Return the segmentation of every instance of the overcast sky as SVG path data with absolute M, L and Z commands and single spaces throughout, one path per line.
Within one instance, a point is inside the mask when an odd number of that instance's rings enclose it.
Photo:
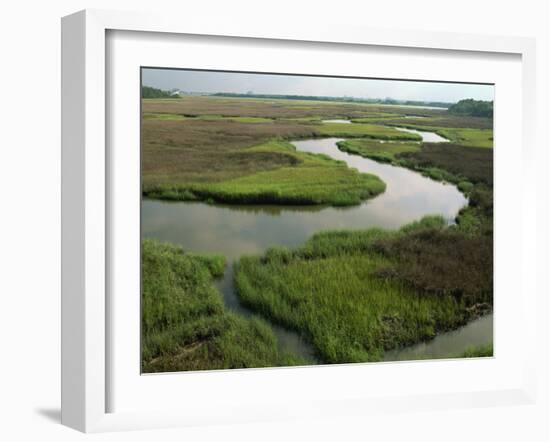
M 142 70 L 142 77 L 143 85 L 150 86 L 166 90 L 177 89 L 186 92 L 201 92 L 212 93 L 219 92 L 267 94 L 311 95 L 320 96 L 351 96 L 361 98 L 391 98 L 399 100 L 410 100 L 452 102 L 456 102 L 462 99 L 471 98 L 482 100 L 493 100 L 494 86 L 488 85 L 387 80 L 332 78 L 307 76 L 277 75 L 197 71 L 162 69 L 147 69 Z

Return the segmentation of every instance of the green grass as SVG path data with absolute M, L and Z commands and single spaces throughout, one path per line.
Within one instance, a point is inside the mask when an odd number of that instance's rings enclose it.
M 349 205 L 358 204 L 363 200 L 377 195 L 385 190 L 385 184 L 374 175 L 360 173 L 356 170 L 350 168 L 344 163 L 322 155 L 297 152 L 292 144 L 282 141 L 272 141 L 252 148 L 246 152 L 266 155 L 271 154 L 285 155 L 288 159 L 288 166 L 214 183 L 193 183 L 183 186 L 157 186 L 144 191 L 145 195 L 153 198 L 179 200 L 210 200 L 223 203 L 290 204 L 302 205 L 313 204 Z
M 477 148 L 472 148 L 453 143 L 425 143 L 401 142 L 383 142 L 367 139 L 349 139 L 336 143 L 340 150 L 376 160 L 382 162 L 389 162 L 395 165 L 418 171 L 436 180 L 451 182 L 458 185 L 459 189 L 467 194 L 473 189 L 473 183 L 481 184 L 492 187 L 493 181 L 493 153 L 491 149 Z
M 465 116 L 453 115 L 446 113 L 435 116 L 423 116 L 420 118 L 405 118 L 405 116 L 396 116 L 392 118 L 380 118 L 376 120 L 381 124 L 385 124 L 395 126 L 402 126 L 419 130 L 431 128 L 458 128 L 481 129 L 493 129 L 493 119 L 489 118 Z M 410 111 L 416 115 L 417 111 Z
M 387 114 L 404 115 L 412 113 L 430 116 L 439 116 L 443 114 L 442 110 L 414 109 L 401 107 L 360 103 L 325 101 L 246 98 L 215 97 L 209 96 L 186 96 L 177 100 L 165 99 L 146 99 L 142 100 L 144 112 L 156 112 L 173 113 L 192 116 L 205 115 L 242 116 L 273 118 L 287 118 L 318 117 L 325 119 L 340 117 L 350 118 L 357 118 L 373 116 L 382 116 Z
M 245 203 L 350 205 L 384 191 L 385 185 L 378 178 L 358 172 L 328 157 L 298 152 L 285 140 L 332 136 L 354 138 L 340 143 L 342 150 L 417 170 L 435 179 L 453 182 L 469 197 L 469 205 L 459 213 L 456 226 L 444 228 L 441 218 L 428 218 L 395 232 L 381 230 L 321 232 L 297 249 L 272 248 L 261 257 L 243 257 L 236 266 L 236 284 L 242 300 L 264 318 L 299 332 L 314 345 L 322 362 L 359 362 L 380 360 L 386 350 L 430 339 L 440 332 L 457 327 L 471 318 L 466 306 L 479 301 L 491 304 L 492 284 L 489 261 L 492 248 L 492 149 L 471 147 L 492 144 L 488 120 L 449 116 L 427 110 L 420 112 L 427 118 L 412 119 L 398 118 L 413 111 L 354 104 L 226 99 L 194 97 L 175 100 L 143 100 L 142 165 L 143 194 L 154 198 Z M 294 356 L 280 354 L 269 324 L 257 318 L 247 319 L 225 310 L 219 293 L 212 285 L 213 278 L 223 272 L 224 258 L 188 254 L 175 247 L 145 241 L 143 259 L 143 302 L 148 322 L 143 324 L 143 367 L 145 372 L 289 365 L 303 362 Z M 414 143 L 420 137 L 392 129 L 394 122 L 400 126 L 434 131 L 457 142 L 440 144 Z M 353 124 L 321 123 L 322 119 L 365 119 Z M 374 139 L 393 140 L 384 144 Z M 462 129 L 470 124 L 477 129 Z
M 485 128 L 468 128 L 442 127 L 443 121 L 438 121 L 435 118 L 429 125 L 427 119 L 419 119 L 413 123 L 408 119 L 403 119 L 398 121 L 392 120 L 385 123 L 393 126 L 397 126 L 424 131 L 434 132 L 447 139 L 454 144 L 469 147 L 493 148 L 493 130 Z
M 276 338 L 268 324 L 259 318 L 247 319 L 229 312 L 224 307 L 221 296 L 212 283 L 214 277 L 224 273 L 225 259 L 219 256 L 200 256 L 184 253 L 179 247 L 150 240 L 143 240 L 142 248 L 142 371 L 146 373 L 157 372 L 258 367 L 289 365 L 304 363 L 297 356 L 279 353 Z
M 367 124 L 380 122 L 386 119 L 392 119 L 399 118 L 402 116 L 399 114 L 388 112 L 364 112 L 360 118 L 356 118 L 352 119 L 352 123 L 358 124 L 365 123 Z
M 370 140 L 355 139 L 339 142 L 338 146 L 341 150 L 371 158 L 378 161 L 387 162 L 414 170 L 432 179 L 456 184 L 459 190 L 469 198 L 469 205 L 461 210 L 456 218 L 459 228 L 471 235 L 491 236 L 493 228 L 493 151 L 489 149 L 467 147 L 450 143 L 431 143 L 415 144 L 390 142 L 386 143 L 380 143 Z
M 431 169 L 439 169 L 447 172 L 446 180 L 456 183 L 467 181 L 475 183 L 481 183 L 488 186 L 492 186 L 493 182 L 493 152 L 491 149 L 473 148 L 463 146 L 452 143 L 424 143 L 421 149 L 415 151 L 398 153 L 396 157 L 397 164 L 417 170 L 428 171 Z
M 265 173 L 285 168 L 281 173 L 284 179 L 289 167 L 300 167 L 295 156 L 279 150 L 257 151 L 250 148 L 275 140 L 291 140 L 331 136 L 390 140 L 419 141 L 418 135 L 398 131 L 387 125 L 396 119 L 406 121 L 412 127 L 418 127 L 415 119 L 397 118 L 412 112 L 425 117 L 417 120 L 441 119 L 449 127 L 461 127 L 464 123 L 486 120 L 447 115 L 441 111 L 348 103 L 312 101 L 268 100 L 210 97 L 185 97 L 178 99 L 142 99 L 143 114 L 141 143 L 142 161 L 142 189 L 144 195 L 169 199 L 209 199 L 222 198 L 228 202 L 243 202 L 252 181 L 257 178 L 263 181 L 271 176 Z M 283 190 L 262 184 L 263 189 L 257 200 L 272 199 L 273 203 L 301 201 L 303 196 L 290 193 L 289 198 L 279 196 L 291 187 L 285 184 Z M 378 118 L 381 124 L 323 124 L 321 120 L 336 118 L 354 120 L 365 118 Z M 323 195 L 316 189 L 314 198 L 306 198 L 306 204 L 321 200 L 328 204 L 336 198 Z M 336 204 L 350 204 L 359 201 L 357 192 L 352 190 L 352 196 L 345 195 Z M 235 188 L 239 194 L 238 198 L 229 198 L 226 189 Z M 310 174 L 305 184 L 316 182 Z M 344 193 L 350 193 L 349 186 L 344 185 Z M 351 175 L 334 179 L 347 180 Z M 242 178 L 243 182 L 232 182 Z
M 274 120 L 270 118 L 254 117 L 248 116 L 244 117 L 238 116 L 233 116 L 211 115 L 201 115 L 194 117 L 199 120 L 210 121 L 231 121 L 241 123 L 270 123 Z
M 321 359 L 327 363 L 363 362 L 381 360 L 385 351 L 432 338 L 439 332 L 459 327 L 469 319 L 466 307 L 469 298 L 452 290 L 452 284 L 457 281 L 457 270 L 464 276 L 462 255 L 451 254 L 443 266 L 435 267 L 432 271 L 442 272 L 438 280 L 450 282 L 444 291 L 415 287 L 397 272 L 410 264 L 408 258 L 401 260 L 384 253 L 383 246 L 421 233 L 447 235 L 443 219 L 435 217 L 422 220 L 399 231 L 371 230 L 322 232 L 315 235 L 303 246 L 295 249 L 273 248 L 260 257 L 243 257 L 236 266 L 235 281 L 239 297 L 244 303 L 269 320 L 299 332 L 312 343 Z M 435 241 L 419 247 L 432 247 L 442 239 L 434 236 Z M 454 243 L 454 236 L 443 241 L 446 247 Z M 465 240 L 459 247 L 466 245 L 464 253 L 473 246 Z M 434 262 L 427 260 L 424 271 Z M 469 261 L 466 267 L 470 271 L 473 264 Z
M 241 117 L 235 116 L 227 117 L 219 115 L 210 115 L 188 116 L 172 113 L 144 113 L 143 118 L 147 120 L 176 121 L 181 121 L 194 119 L 204 121 L 230 121 L 240 123 L 272 123 L 274 119 L 257 117 Z
M 380 162 L 394 162 L 396 158 L 395 155 L 405 152 L 415 152 L 420 150 L 421 146 L 419 143 L 411 142 L 387 142 L 381 143 L 380 141 L 368 139 L 354 139 L 350 140 L 345 140 L 337 143 L 340 150 L 350 153 L 373 159 Z
M 321 125 L 315 126 L 315 130 L 320 134 L 324 136 L 343 137 L 362 137 L 379 139 L 384 140 L 404 140 L 421 141 L 420 135 L 403 132 L 397 130 L 392 127 L 372 124 L 358 124 L 354 123 L 350 124 L 340 123 L 324 123 Z
M 493 228 L 493 188 L 477 184 L 468 192 L 469 200 L 469 205 L 460 211 L 456 219 L 457 225 L 460 230 L 471 235 L 480 235 L 490 237 L 492 242 Z
M 480 235 L 484 237 L 489 237 L 492 244 L 493 220 L 493 149 L 467 147 L 450 143 L 424 143 L 419 151 L 413 152 L 403 152 L 396 155 L 393 163 L 419 172 L 435 180 L 453 183 L 469 198 L 469 205 L 461 209 L 456 219 L 459 229 L 471 236 Z
M 253 117 L 230 117 L 231 120 L 236 122 L 247 123 L 268 123 L 273 122 L 273 120 L 269 118 Z
M 303 123 L 322 124 L 322 118 L 320 117 L 314 116 L 310 116 L 308 117 L 304 117 L 286 118 L 282 118 L 278 120 L 286 121 Z
M 493 352 L 493 345 L 491 344 L 475 347 L 471 347 L 466 350 L 458 356 L 464 358 L 487 357 L 492 357 L 494 353 Z
M 146 120 L 150 120 L 171 121 L 181 121 L 186 120 L 189 118 L 179 114 L 165 113 L 144 113 L 142 117 Z
M 493 130 L 489 129 L 480 129 L 458 128 L 442 128 L 435 130 L 438 134 L 450 140 L 454 143 L 464 146 L 472 147 L 493 148 Z

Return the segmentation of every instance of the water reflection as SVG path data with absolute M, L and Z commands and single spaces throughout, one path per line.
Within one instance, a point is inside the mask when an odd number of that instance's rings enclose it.
M 144 236 L 178 244 L 191 251 L 220 253 L 233 260 L 244 254 L 262 253 L 266 248 L 276 245 L 293 246 L 301 244 L 317 231 L 331 229 L 361 229 L 377 226 L 388 228 L 396 228 L 430 214 L 439 214 L 452 221 L 456 214 L 467 202 L 463 195 L 454 186 L 434 181 L 415 172 L 370 160 L 340 151 L 335 144 L 339 139 L 330 138 L 294 142 L 299 151 L 327 154 L 344 162 L 362 172 L 372 173 L 380 177 L 387 185 L 386 191 L 381 195 L 360 205 L 345 208 L 305 206 L 227 205 L 210 205 L 198 202 L 166 202 L 146 199 L 142 203 L 142 231 Z
M 384 358 L 385 361 L 396 361 L 426 359 L 457 358 L 469 348 L 492 344 L 493 340 L 493 313 L 484 316 L 471 322 L 459 329 L 438 335 L 431 341 L 411 346 L 406 348 L 398 349 L 386 352 Z
M 449 142 L 449 140 L 433 132 L 429 132 L 412 129 L 407 128 L 395 127 L 395 129 L 405 132 L 413 133 L 421 136 L 423 142 L 432 142 L 436 143 L 443 142 Z
M 350 124 L 353 123 L 349 120 L 341 119 L 331 119 L 329 120 L 322 120 L 323 123 L 337 123 L 346 124 Z
M 298 333 L 288 330 L 276 324 L 270 324 L 278 340 L 278 346 L 281 351 L 294 353 L 299 355 L 310 363 L 317 363 L 318 359 L 312 346 L 307 343 Z M 238 297 L 234 286 L 233 269 L 233 263 L 229 263 L 224 276 L 216 281 L 216 286 L 223 295 L 225 304 L 230 310 L 247 317 L 254 315 L 252 311 L 242 305 Z
M 377 162 L 340 151 L 336 144 L 340 139 L 329 138 L 293 142 L 298 151 L 322 153 L 343 161 L 360 171 L 377 175 L 387 184 L 385 193 L 356 206 L 346 207 L 238 205 L 213 205 L 197 202 L 168 202 L 146 199 L 142 201 L 141 214 L 142 235 L 146 238 L 152 238 L 181 245 L 185 250 L 200 253 L 218 253 L 226 256 L 229 264 L 224 276 L 216 282 L 223 295 L 228 308 L 244 315 L 251 315 L 250 311 L 240 304 L 233 286 L 233 262 L 245 254 L 260 254 L 272 246 L 296 246 L 302 244 L 317 231 L 332 229 L 363 229 L 375 226 L 387 228 L 396 228 L 430 214 L 439 214 L 451 221 L 467 201 L 455 186 L 437 182 L 409 170 Z M 281 349 L 296 352 L 311 361 L 315 360 L 312 348 L 297 334 L 278 327 L 274 327 Z

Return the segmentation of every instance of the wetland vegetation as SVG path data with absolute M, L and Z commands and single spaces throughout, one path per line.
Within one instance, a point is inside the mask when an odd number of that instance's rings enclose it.
M 425 357 L 484 357 L 493 355 L 492 337 L 456 341 L 452 334 L 483 318 L 492 318 L 493 290 L 493 150 L 492 114 L 483 113 L 490 105 L 471 103 L 436 108 L 408 107 L 370 101 L 248 94 L 224 94 L 148 97 L 159 92 L 149 90 L 143 94 L 141 127 L 142 159 L 142 372 L 155 372 L 379 361 L 400 359 L 399 352 L 449 334 L 445 352 L 431 353 Z M 423 134 L 427 132 L 444 137 L 446 142 L 427 142 Z M 417 349 L 403 358 L 423 358 Z
M 437 333 L 463 325 L 477 313 L 473 306 L 491 302 L 492 288 L 490 275 L 492 268 L 492 250 L 479 238 L 466 235 L 454 228 L 447 228 L 443 218 L 427 218 L 396 231 L 389 231 L 374 228 L 362 231 L 335 231 L 316 234 L 303 246 L 295 249 L 271 248 L 262 256 L 242 257 L 235 272 L 237 291 L 244 302 L 270 320 L 303 333 L 314 346 L 323 361 L 333 363 L 376 361 L 382 359 L 385 351 L 435 337 Z
M 359 173 L 354 169 L 350 169 L 346 164 L 326 156 L 297 152 L 293 145 L 284 141 L 270 141 L 247 149 L 240 154 L 236 153 L 232 155 L 241 171 L 256 166 L 257 172 L 226 179 L 209 181 L 160 183 L 156 185 L 148 184 L 143 191 L 144 195 L 151 198 L 182 201 L 205 200 L 210 202 L 252 204 L 280 204 L 305 205 L 328 204 L 343 206 L 358 204 L 363 200 L 375 196 L 384 191 L 385 185 L 379 178 L 371 174 Z
M 158 372 L 209 369 L 218 369 L 296 365 L 303 362 L 297 355 L 281 353 L 278 349 L 276 338 L 270 326 L 260 318 L 244 318 L 227 310 L 213 282 L 213 278 L 222 275 L 225 269 L 224 257 L 190 254 L 176 246 L 151 240 L 143 240 L 142 248 L 142 371 L 147 372 Z

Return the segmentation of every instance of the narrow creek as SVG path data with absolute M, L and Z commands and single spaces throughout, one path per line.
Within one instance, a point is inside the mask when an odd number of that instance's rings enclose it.
M 493 340 L 493 314 L 489 313 L 467 324 L 459 329 L 437 335 L 434 339 L 407 347 L 393 350 L 385 352 L 384 361 L 399 361 L 444 358 L 453 358 L 458 356 L 470 347 L 492 344 Z
M 430 142 L 434 143 L 449 142 L 449 140 L 441 136 L 436 133 L 432 132 L 423 131 L 401 127 L 394 127 L 395 129 L 400 131 L 405 132 L 416 134 L 421 136 L 423 142 Z
M 354 207 L 271 206 L 267 205 L 214 205 L 197 202 L 171 202 L 143 199 L 141 211 L 142 236 L 179 244 L 186 250 L 199 253 L 219 253 L 227 258 L 228 264 L 224 277 L 215 282 L 222 293 L 227 308 L 246 316 L 255 314 L 240 303 L 233 284 L 233 263 L 244 254 L 260 254 L 272 246 L 297 246 L 302 244 L 313 234 L 321 230 L 338 229 L 363 229 L 375 226 L 394 229 L 427 215 L 439 214 L 451 222 L 467 201 L 454 185 L 434 181 L 413 171 L 342 152 L 337 147 L 338 138 L 293 141 L 298 151 L 321 153 L 346 162 L 350 167 L 379 176 L 387 185 L 385 193 Z M 274 329 L 281 350 L 294 352 L 315 363 L 315 356 L 312 348 L 299 334 L 275 325 Z M 422 354 L 432 357 L 443 357 L 437 349 L 439 343 L 447 334 L 442 334 L 415 351 L 415 359 L 422 358 Z M 444 351 L 449 350 L 456 354 L 464 350 L 461 339 L 452 338 L 451 334 Z M 407 357 L 404 348 L 393 353 L 396 360 Z M 479 341 L 488 341 L 487 332 L 478 329 Z M 463 327 L 472 329 L 476 335 L 476 320 Z M 477 340 L 467 340 L 467 345 L 474 345 Z

